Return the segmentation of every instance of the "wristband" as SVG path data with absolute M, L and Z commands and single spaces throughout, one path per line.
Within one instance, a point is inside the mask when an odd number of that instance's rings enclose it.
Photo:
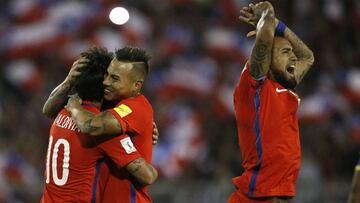
M 281 21 L 279 19 L 279 21 L 275 29 L 275 35 L 278 36 L 284 36 L 284 33 L 286 28 L 285 24 Z

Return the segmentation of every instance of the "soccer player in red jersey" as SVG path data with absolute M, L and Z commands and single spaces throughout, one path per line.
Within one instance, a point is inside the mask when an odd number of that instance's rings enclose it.
M 106 101 L 118 102 L 115 108 L 95 114 L 87 110 L 81 106 L 79 97 L 73 97 L 69 99 L 67 107 L 77 125 L 81 131 L 94 136 L 127 132 L 131 137 L 135 146 L 147 162 L 151 163 L 152 155 L 153 112 L 152 106 L 141 92 L 142 85 L 149 71 L 148 62 L 148 57 L 145 51 L 138 48 L 126 47 L 115 52 L 115 57 L 108 68 L 106 76 L 103 83 L 104 87 L 104 97 Z M 102 199 L 98 202 L 121 203 L 131 203 L 135 202 L 140 203 L 151 202 L 151 198 L 148 194 L 146 186 L 133 180 L 132 176 L 116 167 L 111 162 L 100 169 L 99 188 Z
M 234 178 L 233 182 L 237 189 L 230 197 L 228 203 L 282 202 L 287 203 L 295 194 L 295 186 L 301 162 L 301 155 L 298 123 L 296 114 L 300 99 L 293 89 L 297 86 L 314 61 L 313 53 L 295 34 L 280 21 L 276 20 L 273 6 L 268 2 L 261 2 L 255 5 L 251 4 L 241 10 L 240 20 L 256 26 L 256 39 L 250 58 L 244 69 L 234 92 L 234 104 L 237 122 L 239 143 L 242 157 L 244 171 L 242 175 Z
M 355 168 L 352 184 L 351 189 L 349 196 L 348 203 L 359 203 L 360 201 L 360 158 Z
M 112 160 L 116 166 L 130 172 L 135 179 L 144 184 L 150 184 L 156 179 L 155 170 L 152 166 L 146 163 L 134 146 L 130 138 L 126 133 L 119 136 L 107 136 L 100 139 L 91 137 L 82 133 L 71 118 L 69 112 L 63 108 L 58 114 L 51 128 L 48 148 L 46 160 L 45 181 L 44 191 L 41 202 L 95 202 L 97 197 L 97 182 L 100 166 L 100 160 L 105 156 Z M 83 107 L 92 112 L 99 113 L 103 94 L 102 82 L 108 65 L 113 56 L 102 49 L 94 48 L 82 53 L 83 58 L 81 58 L 74 63 L 73 67 L 64 83 L 73 83 L 76 77 L 78 77 L 73 85 L 75 91 L 84 98 Z M 87 68 L 82 71 L 81 76 L 78 74 L 82 68 Z

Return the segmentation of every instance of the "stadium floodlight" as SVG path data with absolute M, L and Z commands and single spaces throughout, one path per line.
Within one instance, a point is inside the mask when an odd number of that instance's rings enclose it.
M 129 19 L 130 18 L 129 13 L 126 8 L 120 7 L 115 7 L 110 11 L 109 18 L 110 19 L 112 23 L 119 25 L 125 24 Z

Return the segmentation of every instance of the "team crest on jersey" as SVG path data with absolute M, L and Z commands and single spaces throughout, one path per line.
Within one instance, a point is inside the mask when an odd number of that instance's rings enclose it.
M 125 150 L 127 154 L 129 154 L 136 151 L 136 149 L 133 144 L 130 138 L 128 137 L 125 138 L 121 140 L 120 141 L 122 146 Z
M 130 114 L 131 112 L 132 114 L 132 109 L 126 105 L 125 104 L 121 104 L 121 105 L 113 109 L 118 113 L 118 115 L 122 118 Z

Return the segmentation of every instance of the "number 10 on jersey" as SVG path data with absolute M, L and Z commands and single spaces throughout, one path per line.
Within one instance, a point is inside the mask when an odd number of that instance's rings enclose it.
M 50 136 L 49 141 L 47 152 L 46 163 L 46 184 L 50 184 L 50 155 L 51 157 L 51 161 L 52 177 L 55 184 L 59 186 L 65 185 L 68 179 L 69 175 L 70 150 L 70 146 L 69 142 L 65 139 L 58 139 L 54 145 L 54 148 L 52 144 L 53 142 L 53 136 Z M 57 164 L 58 153 L 60 145 L 63 145 L 64 149 L 63 163 L 62 168 L 62 175 L 61 179 L 58 177 Z

